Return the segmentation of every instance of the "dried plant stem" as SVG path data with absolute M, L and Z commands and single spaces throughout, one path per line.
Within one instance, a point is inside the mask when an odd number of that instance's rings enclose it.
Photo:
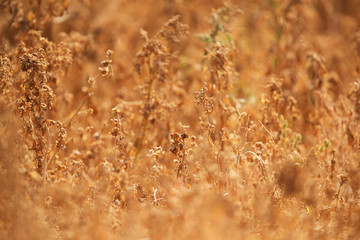
M 56 156 L 57 150 L 57 149 L 56 147 L 51 157 L 47 163 L 46 164 L 45 170 L 46 172 L 47 168 Z
M 224 127 L 224 125 L 225 119 L 224 121 L 224 116 L 222 113 L 220 116 L 220 130 L 221 132 Z M 226 142 L 221 139 L 221 151 L 224 151 L 225 143 Z M 220 111 L 223 112 L 223 110 Z
M 217 156 L 218 167 L 220 172 L 223 172 L 223 167 L 222 158 L 220 154 Z
M 222 102 L 218 97 L 218 107 L 220 115 L 219 118 L 219 132 L 221 133 L 223 128 L 224 128 L 225 124 L 225 121 L 224 116 L 225 116 L 223 107 L 222 106 Z M 224 151 L 225 146 L 225 142 L 222 138 L 221 134 L 220 133 L 220 153 L 218 157 L 218 163 L 220 172 L 224 172 L 223 165 L 223 161 L 222 154 Z M 222 96 L 221 97 L 222 99 Z
M 84 99 L 77 110 L 73 115 L 65 126 L 68 128 L 69 127 L 70 127 L 73 120 L 78 114 L 84 105 L 87 101 L 89 99 L 90 95 L 88 95 L 88 96 L 84 98 Z
M 50 151 L 49 151 L 47 143 L 51 143 L 51 136 L 48 124 L 46 122 L 46 128 L 48 135 L 48 139 L 46 144 L 45 145 L 45 150 L 44 165 L 44 169 L 43 182 L 44 186 L 46 184 L 47 176 L 47 172 L 48 164 L 50 163 L 51 159 L 50 160 L 48 163 L 48 156 Z
M 46 175 L 45 174 L 44 167 L 44 163 L 46 160 L 46 149 L 44 152 L 44 148 L 46 148 L 46 142 L 45 143 L 44 136 L 45 132 L 41 121 L 46 118 L 45 113 L 43 109 L 41 109 L 42 103 L 43 103 L 41 94 L 38 98 L 39 113 L 32 112 L 32 119 L 33 117 L 35 123 L 34 132 L 36 141 L 38 141 L 35 148 L 37 163 L 37 169 L 38 173 Z
M 185 139 L 183 141 L 184 146 L 182 152 L 182 162 L 181 160 L 182 165 L 183 177 L 183 181 L 185 188 L 187 187 L 186 184 L 186 160 Z
M 186 189 L 186 164 L 184 162 L 181 164 L 183 164 L 182 169 L 183 167 L 183 182 Z M 185 160 L 185 158 L 184 155 L 182 161 L 186 161 Z
M 216 91 L 215 91 L 218 108 L 219 120 L 219 136 L 218 134 L 220 141 L 220 153 L 224 151 L 225 145 L 225 141 L 223 141 L 221 134 L 221 132 L 225 125 L 225 121 L 224 117 L 226 113 L 225 112 L 223 107 L 223 103 L 224 95 L 221 89 L 220 82 L 221 81 L 217 81 L 216 86 Z M 222 157 L 220 157 L 220 154 L 219 155 L 217 158 L 219 170 L 221 172 L 223 172 L 223 166 Z M 216 75 L 217 80 L 219 77 L 218 71 L 216 71 L 215 73 Z
M 259 120 L 258 122 L 261 124 L 263 129 L 269 134 L 271 142 L 274 143 L 275 143 L 272 135 L 270 131 L 265 127 L 263 123 Z
M 212 131 L 211 132 L 209 128 L 206 128 L 207 138 L 208 136 L 208 141 L 213 148 L 215 146 L 212 139 L 211 135 Z M 207 117 L 207 123 L 210 123 L 210 115 L 208 112 Z
M 339 188 L 336 195 L 336 204 L 334 205 L 338 206 L 338 204 L 340 193 L 342 186 L 342 184 L 340 184 Z
M 223 105 L 223 101 L 224 97 L 222 93 L 220 88 L 220 84 L 218 82 L 217 85 L 217 89 L 215 93 L 217 95 L 216 100 L 217 98 L 218 111 L 219 117 L 219 132 L 221 132 L 225 125 L 225 121 L 224 117 L 225 115 Z M 225 142 L 223 141 L 222 140 L 220 136 L 220 139 L 221 151 L 224 151 Z M 216 76 L 218 79 L 218 74 L 216 71 Z
M 151 57 L 147 58 L 147 63 L 149 71 L 149 83 L 148 90 L 146 98 L 145 106 L 144 107 L 144 111 L 142 124 L 141 131 L 138 138 L 136 150 L 135 160 L 137 161 L 138 159 L 139 153 L 141 152 L 142 146 L 144 140 L 146 135 L 146 131 L 148 124 L 150 113 L 150 105 L 151 93 L 153 85 L 154 78 L 153 74 L 153 70 L 150 63 L 150 58 Z

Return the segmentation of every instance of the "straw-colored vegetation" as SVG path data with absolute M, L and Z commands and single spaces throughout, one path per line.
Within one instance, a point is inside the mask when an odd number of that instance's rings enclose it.
M 360 234 L 360 5 L 357 0 L 250 0 L 228 2 L 201 0 L 107 0 L 103 1 L 87 0 L 2 0 L 0 7 L 0 239 L 221 239 L 358 239 Z

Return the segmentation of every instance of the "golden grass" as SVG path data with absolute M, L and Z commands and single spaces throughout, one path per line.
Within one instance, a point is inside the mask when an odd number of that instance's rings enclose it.
M 5 0 L 0 5 L 0 239 L 357 239 L 360 234 L 360 127 L 360 6 L 356 0 L 268 0 L 253 0 L 228 2 L 199 0 L 96 1 L 84 0 L 25 1 Z

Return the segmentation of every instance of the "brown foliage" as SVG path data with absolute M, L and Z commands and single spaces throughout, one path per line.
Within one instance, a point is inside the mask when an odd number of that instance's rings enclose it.
M 358 27 L 360 6 L 355 0 L 304 0 L 238 1 L 230 2 L 198 0 L 190 1 L 117 1 L 69 0 L 39 1 L 4 0 L 0 4 L 0 239 L 302 239 L 356 239 L 360 234 L 360 161 L 360 40 Z

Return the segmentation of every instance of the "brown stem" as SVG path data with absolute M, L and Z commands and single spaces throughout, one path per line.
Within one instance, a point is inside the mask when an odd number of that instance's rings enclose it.
M 186 184 L 186 160 L 185 153 L 186 155 L 185 148 L 186 150 L 185 145 L 185 139 L 183 139 L 183 146 L 182 159 L 182 163 L 183 167 L 182 165 L 183 175 L 183 181 L 185 188 L 187 187 Z
M 66 128 L 70 127 L 71 124 L 73 120 L 78 114 L 88 99 L 89 99 L 90 95 L 86 96 L 88 97 L 85 97 L 83 101 L 77 110 L 74 114 L 70 119 L 66 125 L 65 124 Z
M 140 136 L 140 138 L 138 138 L 138 143 L 137 143 L 135 159 L 137 162 L 139 154 L 141 151 L 143 142 L 145 138 L 147 126 L 148 124 L 150 113 L 150 105 L 151 93 L 153 85 L 153 71 L 150 62 L 150 56 L 147 60 L 147 64 L 149 69 L 149 85 L 147 95 L 144 112 L 143 117 L 142 126 Z

